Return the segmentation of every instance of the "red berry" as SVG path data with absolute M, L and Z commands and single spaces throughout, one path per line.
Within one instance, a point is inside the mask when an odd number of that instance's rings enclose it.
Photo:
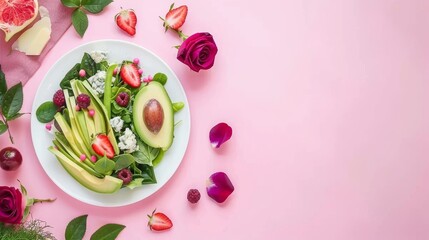
M 65 106 L 66 102 L 65 104 L 65 98 L 63 90 L 62 91 L 61 89 L 56 91 L 53 97 L 53 102 L 57 107 L 61 107 Z
M 128 93 L 124 92 L 120 92 L 117 96 L 116 98 L 116 102 L 119 106 L 124 107 L 128 106 L 129 101 L 129 97 Z
M 188 11 L 188 7 L 185 5 L 173 9 L 174 5 L 173 3 L 170 8 L 169 12 L 166 14 L 164 22 L 164 26 L 166 29 L 170 28 L 175 30 L 179 30 L 179 29 L 184 23 L 186 19 Z
M 134 10 L 130 9 L 126 9 L 119 12 L 115 17 L 116 22 L 119 27 L 130 35 L 132 36 L 135 35 L 136 31 L 137 18 L 135 13 Z
M 85 109 L 89 106 L 91 101 L 90 97 L 86 94 L 81 94 L 77 96 L 77 104 L 81 109 Z
M 163 213 L 159 212 L 154 212 L 157 210 L 154 210 L 152 214 L 153 215 L 148 215 L 149 218 L 148 225 L 151 231 L 152 230 L 157 231 L 161 231 L 165 230 L 170 229 L 173 225 L 172 221 Z
M 118 173 L 118 178 L 122 180 L 123 180 L 123 185 L 126 185 L 130 183 L 132 179 L 132 175 L 131 171 L 127 168 L 125 168 L 121 170 Z
M 22 156 L 18 150 L 12 147 L 6 147 L 0 151 L 0 167 L 4 170 L 9 171 L 13 171 L 17 169 L 22 163 Z
M 200 192 L 196 189 L 191 189 L 188 191 L 187 198 L 189 202 L 194 204 L 198 202 L 199 201 L 201 196 Z

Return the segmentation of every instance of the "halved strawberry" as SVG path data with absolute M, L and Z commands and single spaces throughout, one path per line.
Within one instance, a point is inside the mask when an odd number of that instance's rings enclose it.
M 159 231 L 170 229 L 173 225 L 172 221 L 163 213 L 158 212 L 154 212 L 157 210 L 155 209 L 150 217 L 150 215 L 148 215 L 149 218 L 148 225 L 150 229 L 150 230 Z
M 170 7 L 170 11 L 166 14 L 165 19 L 160 18 L 164 21 L 163 27 L 164 26 L 166 31 L 170 28 L 175 30 L 179 30 L 179 29 L 184 23 L 186 19 L 188 11 L 188 7 L 185 5 L 173 9 L 174 5 L 174 2 Z
M 130 9 L 125 9 L 127 10 L 121 10 L 117 15 L 116 13 L 115 19 L 118 26 L 123 30 L 129 34 L 133 36 L 136 32 L 136 28 L 135 27 L 137 23 L 137 18 L 135 13 L 134 10 Z
M 141 83 L 141 74 L 140 74 L 136 65 L 132 63 L 127 63 L 123 64 L 120 71 L 120 75 L 123 81 L 129 85 L 134 88 L 136 88 L 140 87 Z
M 111 159 L 114 157 L 115 153 L 114 149 L 108 137 L 104 134 L 98 134 L 92 143 L 92 148 L 97 155 L 102 156 L 106 156 L 106 157 Z

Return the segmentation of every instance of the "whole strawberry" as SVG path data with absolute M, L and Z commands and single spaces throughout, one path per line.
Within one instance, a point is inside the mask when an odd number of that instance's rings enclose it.
M 136 31 L 137 17 L 133 9 L 128 9 L 124 10 L 121 10 L 117 15 L 116 13 L 115 19 L 117 24 L 122 30 L 126 32 L 130 35 L 132 36 L 135 35 Z
M 163 213 L 159 212 L 156 212 L 156 208 L 152 213 L 152 215 L 148 215 L 149 218 L 148 225 L 150 229 L 150 230 L 157 231 L 161 231 L 165 230 L 170 229 L 173 225 L 172 221 Z
M 186 19 L 188 11 L 188 7 L 185 5 L 183 5 L 177 8 L 174 8 L 174 2 L 171 6 L 164 19 L 160 17 L 164 22 L 163 26 L 165 27 L 165 31 L 167 31 L 169 27 L 170 28 L 174 30 L 178 31 L 179 29 L 184 23 Z

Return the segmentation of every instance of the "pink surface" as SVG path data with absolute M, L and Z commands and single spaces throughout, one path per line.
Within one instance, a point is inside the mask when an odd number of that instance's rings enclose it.
M 194 73 L 175 59 L 176 50 L 171 47 L 180 43 L 172 33 L 164 34 L 158 16 L 165 13 L 171 1 L 115 1 L 102 15 L 90 16 L 90 27 L 83 40 L 70 28 L 47 56 L 42 66 L 25 87 L 25 110 L 30 111 L 36 88 L 51 65 L 68 50 L 88 41 L 107 38 L 129 40 L 152 50 L 165 60 L 179 76 L 185 89 L 191 106 L 192 126 L 189 148 L 180 168 L 167 185 L 148 199 L 127 207 L 108 209 L 83 204 L 65 194 L 51 182 L 37 161 L 30 138 L 30 117 L 26 116 L 12 123 L 14 137 L 25 158 L 23 166 L 16 173 L 1 173 L 0 180 L 1 185 L 17 185 L 16 177 L 24 183 L 32 196 L 59 198 L 55 203 L 34 206 L 31 216 L 47 220 L 58 238 L 62 239 L 66 224 L 77 215 L 89 214 L 87 240 L 94 230 L 105 223 L 113 222 L 127 225 L 119 239 L 353 239 L 408 239 L 429 239 L 429 123 L 429 27 L 429 2 L 424 0 L 406 1 L 388 0 L 266 1 L 262 3 L 234 0 L 180 1 L 175 4 L 186 3 L 190 9 L 184 33 L 207 31 L 214 35 L 219 48 L 215 66 L 209 71 Z M 214 171 L 226 171 L 237 188 L 225 204 L 219 205 L 205 195 L 205 181 Z M 118 30 L 111 19 L 120 7 L 135 9 L 138 15 L 138 28 L 136 37 L 129 37 Z M 208 140 L 210 127 L 223 120 L 235 129 L 232 139 L 218 150 L 213 150 Z M 168 214 L 175 226 L 168 232 L 152 233 L 147 229 L 147 216 L 155 208 Z M 196 207 L 188 206 L 186 195 L 188 188 L 197 188 L 204 194 Z M 10 145 L 4 134 L 0 141 L 0 146 Z

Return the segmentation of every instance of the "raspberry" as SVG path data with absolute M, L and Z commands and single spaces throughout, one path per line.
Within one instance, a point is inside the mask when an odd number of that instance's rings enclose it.
M 57 91 L 56 91 L 53 97 L 53 102 L 57 107 L 61 107 L 65 106 L 65 98 L 64 93 L 61 89 Z
M 123 180 L 123 185 L 126 185 L 130 183 L 132 179 L 132 175 L 131 171 L 127 168 L 123 168 L 125 169 L 120 170 L 118 174 L 118 178 L 122 180 Z
M 77 105 L 82 109 L 86 109 L 90 104 L 91 100 L 89 96 L 85 94 L 80 94 L 79 96 L 78 94 L 77 101 Z
M 129 97 L 128 93 L 124 92 L 120 92 L 117 96 L 116 98 L 116 102 L 119 106 L 124 107 L 128 106 L 129 101 Z
M 199 201 L 201 196 L 199 191 L 196 189 L 191 189 L 188 191 L 187 198 L 189 202 L 194 204 L 198 202 Z

